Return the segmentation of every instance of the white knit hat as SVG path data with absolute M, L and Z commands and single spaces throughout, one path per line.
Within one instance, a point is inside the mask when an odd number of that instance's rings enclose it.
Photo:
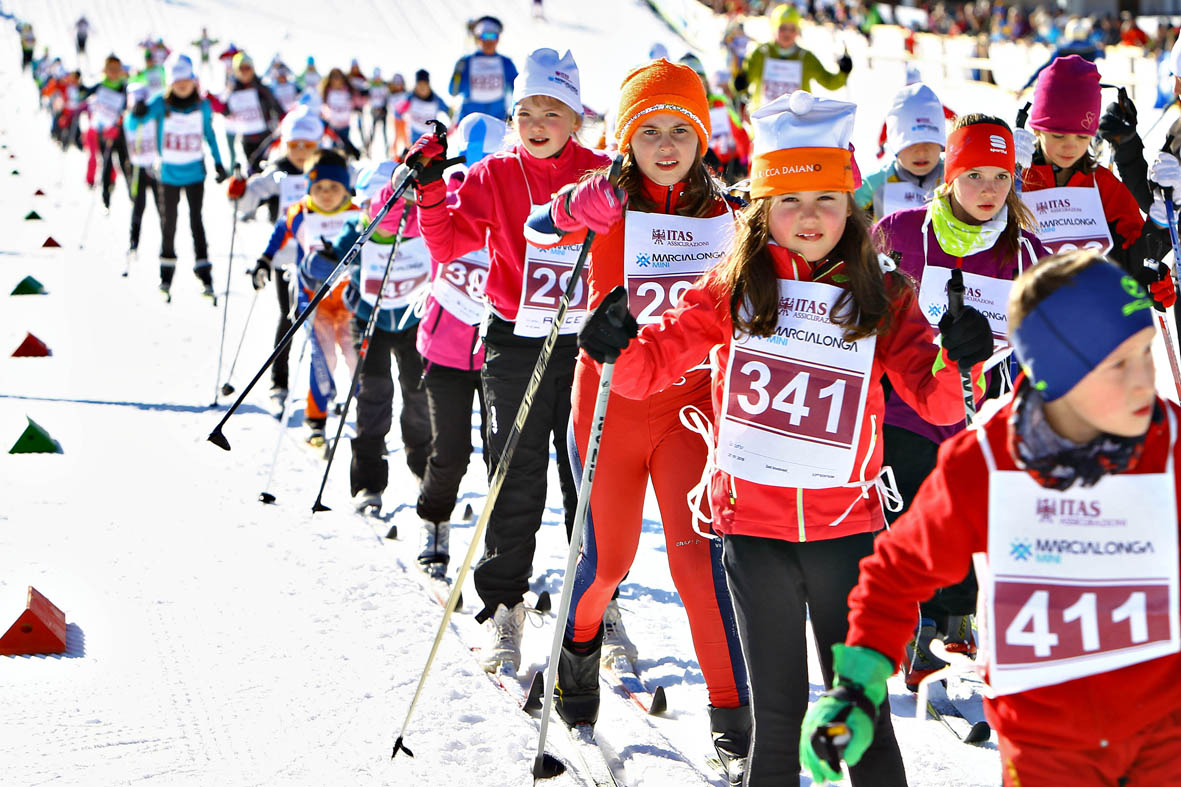
M 284 117 L 281 126 L 281 135 L 284 143 L 295 140 L 319 142 L 324 135 L 324 122 L 306 105 L 300 104 Z
M 886 117 L 887 148 L 896 155 L 902 150 L 912 145 L 931 142 L 946 147 L 946 123 L 942 103 L 930 87 L 920 82 L 906 86 L 896 94 Z
M 169 70 L 169 74 L 170 82 L 195 79 L 195 73 L 192 61 L 188 55 L 180 54 L 174 60 Z
M 855 182 L 850 145 L 853 132 L 856 104 L 818 97 L 798 89 L 790 95 L 782 95 L 751 114 L 755 131 L 750 195 L 756 198 L 797 191 L 822 190 L 853 191 Z
M 523 86 L 516 97 L 517 104 L 524 98 L 541 95 L 552 97 L 573 109 L 579 117 L 584 111 L 580 95 L 580 85 L 578 68 L 569 49 L 560 59 L 555 49 L 541 48 L 528 55 L 522 75 Z

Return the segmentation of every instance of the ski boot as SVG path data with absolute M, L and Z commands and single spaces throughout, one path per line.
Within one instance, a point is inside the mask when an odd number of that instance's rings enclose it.
M 906 687 L 913 692 L 917 692 L 920 682 L 927 676 L 947 666 L 945 662 L 937 658 L 931 653 L 929 648 L 931 640 L 938 634 L 934 621 L 928 618 L 922 618 L 919 625 L 916 629 L 915 636 L 906 646 L 906 662 L 901 666 Z
M 175 258 L 160 257 L 160 283 L 159 288 L 167 303 L 171 302 L 170 290 L 175 270 Z
M 525 607 L 522 600 L 510 608 L 502 604 L 498 605 L 491 621 L 491 634 L 489 647 L 481 660 L 481 666 L 488 672 L 508 672 L 515 675 L 519 668 L 521 656 L 520 649 L 525 618 Z
M 417 557 L 419 565 L 426 573 L 436 579 L 444 579 L 449 560 L 449 522 L 433 522 L 426 520 L 422 520 L 422 549 Z
M 194 272 L 201 282 L 203 286 L 202 293 L 203 296 L 211 299 L 212 305 L 216 307 L 219 303 L 214 292 L 211 271 L 211 266 L 208 260 L 197 260 L 194 266 Z
M 568 726 L 573 727 L 579 724 L 596 724 L 599 708 L 599 686 L 600 652 L 602 648 L 604 635 L 602 628 L 591 642 L 580 644 L 564 638 L 557 669 L 554 706 L 559 715 Z
M 354 507 L 358 513 L 375 516 L 379 514 L 382 505 L 381 492 L 363 489 L 354 495 L 353 499 Z
M 616 658 L 625 658 L 634 664 L 637 657 L 637 649 L 628 636 L 624 627 L 617 599 L 612 599 L 607 606 L 603 620 L 603 642 L 601 656 L 601 663 L 606 666 L 610 666 Z
M 272 403 L 276 416 L 280 415 L 285 407 L 289 392 L 286 387 L 274 386 L 269 390 L 269 397 Z
M 325 433 L 326 425 L 326 418 L 308 418 L 306 422 L 310 430 L 309 434 L 306 439 L 307 444 L 314 448 L 324 448 L 326 441 Z
M 752 717 L 749 704 L 733 708 L 719 708 L 710 706 L 709 711 L 712 741 L 728 783 L 732 787 L 741 787 L 743 780 L 749 752 L 752 723 Z
M 168 281 L 161 281 L 159 285 L 159 290 L 162 294 L 166 303 L 171 303 L 171 298 L 170 291 L 171 283 Z
M 126 252 L 125 259 L 125 265 L 123 270 L 121 276 L 125 278 L 129 276 L 129 273 L 133 263 L 136 262 L 138 256 L 138 252 L 136 248 L 132 247 Z
M 946 648 L 949 653 L 959 653 L 974 659 L 977 652 L 977 645 L 973 626 L 974 616 L 969 614 L 960 616 L 953 615 L 947 618 L 944 640 Z

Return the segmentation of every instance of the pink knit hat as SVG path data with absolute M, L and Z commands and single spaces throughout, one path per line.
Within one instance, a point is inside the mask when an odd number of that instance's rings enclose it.
M 1055 133 L 1097 135 L 1100 116 L 1101 93 L 1099 72 L 1096 66 L 1077 55 L 1055 58 L 1038 76 L 1035 86 L 1029 125 L 1036 130 Z

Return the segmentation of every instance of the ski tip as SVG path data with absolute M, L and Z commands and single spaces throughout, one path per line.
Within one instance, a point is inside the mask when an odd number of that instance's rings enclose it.
M 649 715 L 660 715 L 667 711 L 667 701 L 664 686 L 658 686 L 652 694 L 652 699 L 649 711 Z
M 963 739 L 964 743 L 975 744 L 982 743 L 990 739 L 991 735 L 991 728 L 987 721 L 977 721 L 970 729 Z
M 405 752 L 407 756 L 412 757 L 414 756 L 413 752 L 404 745 L 403 736 L 399 736 L 396 741 L 391 755 L 391 759 L 395 758 L 399 751 Z
M 221 390 L 222 395 L 227 397 L 231 395 L 235 392 L 235 388 L 228 382 L 227 382 L 222 385 Z
M 542 701 L 544 690 L 544 673 L 540 670 L 534 673 L 523 709 L 528 712 L 533 712 L 541 709 L 543 704 Z
M 263 492 L 258 496 L 259 501 L 265 504 L 274 504 L 276 501 L 276 497 L 272 494 L 268 492 Z
M 389 529 L 385 537 L 387 539 L 398 539 L 398 528 L 396 524 L 393 524 Z
M 327 511 L 331 511 L 332 509 L 321 502 L 321 501 L 318 497 L 312 507 L 312 513 L 318 513 Z
M 562 774 L 566 771 L 566 765 L 552 755 L 544 752 L 534 760 L 533 775 L 535 779 L 546 779 L 553 778 Z
M 552 600 L 549 591 L 543 590 L 538 595 L 537 601 L 535 605 L 535 609 L 540 612 L 546 613 L 552 611 Z
M 213 430 L 206 439 L 223 450 L 228 451 L 232 450 L 230 444 L 222 432 L 220 428 Z

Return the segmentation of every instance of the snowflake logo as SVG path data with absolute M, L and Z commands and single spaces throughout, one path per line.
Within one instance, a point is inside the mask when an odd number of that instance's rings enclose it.
M 1011 542 L 1010 555 L 1016 560 L 1021 561 L 1025 561 L 1029 560 L 1032 554 L 1032 546 L 1028 540 L 1015 540 Z
M 932 317 L 940 317 L 944 311 L 944 307 L 938 304 L 932 304 L 928 305 L 927 310 L 928 314 Z
M 649 266 L 650 262 L 650 255 L 641 253 L 637 255 L 636 262 L 638 267 L 645 267 Z

